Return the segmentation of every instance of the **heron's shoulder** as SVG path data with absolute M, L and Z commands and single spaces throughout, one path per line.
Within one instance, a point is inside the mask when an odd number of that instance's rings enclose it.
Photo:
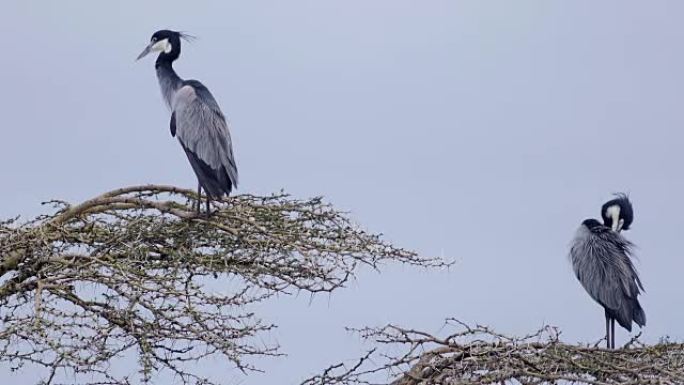
M 190 80 L 184 80 L 181 88 L 192 88 L 198 95 L 201 94 L 207 94 L 211 95 L 211 94 L 207 87 L 203 85 L 200 81 L 192 79 Z
M 604 225 L 599 223 L 598 224 L 585 221 L 580 227 L 578 231 L 576 242 L 586 245 L 590 244 L 594 246 L 599 245 L 626 254 L 631 254 L 633 244 L 619 233 Z
M 613 231 L 608 227 L 601 223 L 595 219 L 585 219 L 580 227 L 580 232 L 586 233 L 588 235 L 593 236 L 597 236 L 603 238 L 607 237 L 612 239 L 613 235 L 619 235 Z
M 197 97 L 197 93 L 195 88 L 191 85 L 183 85 L 177 89 L 174 95 L 174 99 L 178 101 L 182 101 L 187 102 L 193 100 Z
M 213 96 L 206 86 L 203 85 L 199 80 L 184 80 L 181 86 L 178 91 L 182 96 L 187 96 L 198 99 L 202 102 L 206 103 L 213 109 L 218 109 L 218 104 Z

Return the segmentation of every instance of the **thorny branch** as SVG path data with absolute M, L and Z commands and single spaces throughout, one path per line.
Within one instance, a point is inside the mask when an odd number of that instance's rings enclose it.
M 20 224 L 15 220 L 0 222 L 0 360 L 16 370 L 36 365 L 45 369 L 43 383 L 55 383 L 60 373 L 102 384 L 125 384 L 150 381 L 153 375 L 166 370 L 186 384 L 207 384 L 212 382 L 193 370 L 199 360 L 214 356 L 224 357 L 242 371 L 257 370 L 248 357 L 280 355 L 278 347 L 262 342 L 262 334 L 275 326 L 260 319 L 251 306 L 275 295 L 304 291 L 312 293 L 331 292 L 344 286 L 362 264 L 376 269 L 382 262 L 393 261 L 425 267 L 446 266 L 441 260 L 423 258 L 382 241 L 378 235 L 366 233 L 321 199 L 297 200 L 282 194 L 265 197 L 242 195 L 214 202 L 212 216 L 196 216 L 190 203 L 197 197 L 194 192 L 169 186 L 147 185 L 114 190 L 75 206 L 55 200 L 56 212 Z M 140 373 L 118 377 L 109 370 L 114 361 L 132 353 L 138 357 Z
M 350 385 L 373 384 L 410 385 L 503 385 L 578 384 L 605 385 L 684 384 L 684 344 L 664 340 L 654 345 L 644 345 L 634 338 L 618 350 L 609 350 L 593 345 L 573 345 L 560 342 L 558 329 L 546 327 L 535 333 L 521 337 L 511 337 L 496 332 L 485 326 L 472 327 L 455 319 L 448 319 L 446 326 L 451 334 L 442 338 L 420 331 L 389 325 L 379 328 L 350 329 L 377 346 L 361 358 L 347 364 L 343 363 L 330 366 L 321 374 L 304 381 L 301 385 Z

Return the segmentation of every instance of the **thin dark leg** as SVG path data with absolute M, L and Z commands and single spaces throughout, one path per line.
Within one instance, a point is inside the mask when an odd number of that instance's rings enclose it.
M 206 194 L 206 215 L 209 216 L 211 212 L 210 207 L 210 198 L 209 194 Z
M 611 318 L 611 349 L 615 349 L 615 319 L 613 318 Z
M 200 214 L 201 200 L 201 186 L 198 182 L 198 190 L 197 207 L 197 212 L 198 216 Z
M 609 350 L 611 345 L 610 342 L 610 319 L 607 313 L 606 313 L 605 317 L 606 323 L 606 346 Z

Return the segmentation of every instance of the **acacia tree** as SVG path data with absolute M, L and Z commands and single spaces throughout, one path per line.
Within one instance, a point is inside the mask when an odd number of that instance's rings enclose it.
M 117 189 L 76 205 L 52 200 L 53 212 L 21 223 L 16 219 L 0 223 L 0 361 L 15 370 L 42 368 L 41 383 L 58 383 L 61 376 L 91 383 L 120 384 L 147 382 L 158 372 L 171 372 L 185 384 L 214 384 L 197 370 L 197 364 L 208 357 L 222 357 L 244 372 L 257 370 L 250 357 L 280 355 L 279 347 L 262 343 L 261 335 L 275 326 L 260 318 L 252 306 L 276 295 L 299 292 L 328 293 L 343 287 L 361 266 L 376 268 L 389 261 L 427 267 L 445 266 L 441 260 L 418 257 L 416 253 L 396 247 L 359 228 L 348 217 L 320 199 L 297 200 L 283 194 L 265 197 L 242 195 L 215 201 L 211 216 L 197 216 L 189 203 L 197 198 L 195 192 L 168 186 L 148 185 Z M 133 354 L 138 358 L 139 373 L 118 376 L 110 367 L 117 361 Z
M 684 384 L 684 344 L 663 340 L 654 345 L 646 345 L 638 341 L 638 336 L 616 350 L 609 350 L 601 347 L 603 340 L 591 345 L 577 345 L 562 343 L 558 329 L 548 326 L 526 336 L 517 337 L 501 334 L 485 326 L 470 326 L 455 319 L 448 319 L 443 330 L 450 334 L 440 337 L 423 331 L 392 325 L 376 328 L 350 329 L 376 346 L 359 359 L 330 366 L 319 375 L 304 381 L 301 385 L 365 385 L 370 384 L 403 385 L 506 385 L 574 384 L 607 385 Z

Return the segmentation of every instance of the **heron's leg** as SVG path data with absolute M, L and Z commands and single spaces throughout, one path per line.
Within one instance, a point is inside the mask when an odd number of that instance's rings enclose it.
M 609 350 L 611 345 L 610 342 L 610 318 L 606 310 L 605 314 L 606 326 L 606 346 Z
M 210 198 L 209 194 L 206 194 L 206 213 L 207 217 L 211 214 L 210 203 Z
M 615 349 L 615 318 L 611 318 L 611 349 Z
M 198 216 L 200 214 L 201 202 L 201 186 L 198 181 L 198 192 L 197 190 L 198 196 L 197 201 L 196 203 L 197 205 L 196 208 Z

